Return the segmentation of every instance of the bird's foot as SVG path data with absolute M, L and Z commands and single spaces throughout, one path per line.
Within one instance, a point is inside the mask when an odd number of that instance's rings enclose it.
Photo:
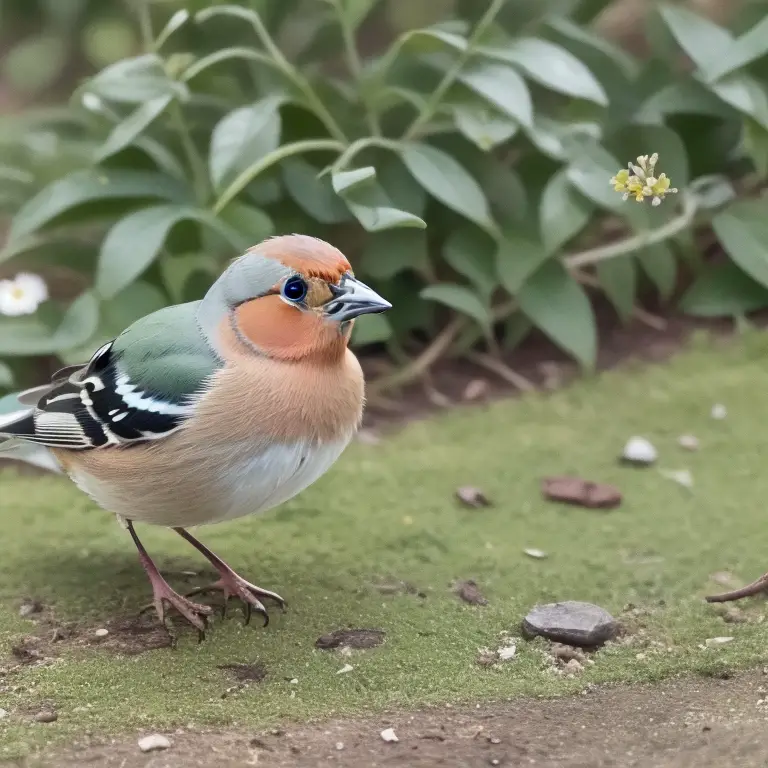
M 721 594 L 705 597 L 706 601 L 711 603 L 716 602 L 724 602 L 733 601 L 768 592 L 768 572 L 750 584 L 742 588 Z
M 214 591 L 220 591 L 223 595 L 222 616 L 226 615 L 228 601 L 234 597 L 239 598 L 243 604 L 245 619 L 245 625 L 249 623 L 253 611 L 262 615 L 265 627 L 269 622 L 269 615 L 261 599 L 270 600 L 276 603 L 283 611 L 286 606 L 284 599 L 276 593 L 261 588 L 252 584 L 227 567 L 226 570 L 220 570 L 220 578 L 215 582 L 207 586 L 198 588 L 188 593 L 185 597 L 190 597 L 194 595 Z
M 178 593 L 159 575 L 150 574 L 150 580 L 153 591 L 153 602 L 141 609 L 142 613 L 154 607 L 160 622 L 168 629 L 166 607 L 172 607 L 191 625 L 198 630 L 198 636 L 200 641 L 204 640 L 206 630 L 208 626 L 208 617 L 213 614 L 213 607 L 193 602 Z

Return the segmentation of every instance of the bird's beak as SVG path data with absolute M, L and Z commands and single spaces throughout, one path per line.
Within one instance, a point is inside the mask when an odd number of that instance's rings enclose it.
M 344 322 L 355 318 L 363 314 L 378 313 L 391 309 L 392 305 L 369 287 L 349 274 L 344 274 L 338 286 L 330 285 L 334 297 L 325 304 L 324 313 L 327 318 L 339 322 Z

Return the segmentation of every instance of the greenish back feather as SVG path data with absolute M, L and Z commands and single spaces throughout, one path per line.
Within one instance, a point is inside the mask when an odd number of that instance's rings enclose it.
M 140 389 L 176 401 L 193 394 L 200 389 L 206 378 L 216 371 L 223 364 L 209 346 L 199 328 L 196 317 L 200 302 L 196 301 L 161 309 L 135 322 L 117 338 L 112 348 L 117 360 L 118 368 L 129 377 L 130 381 Z

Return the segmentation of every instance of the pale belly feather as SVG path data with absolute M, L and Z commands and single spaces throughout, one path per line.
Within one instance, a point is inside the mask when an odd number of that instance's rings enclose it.
M 101 478 L 79 466 L 68 467 L 71 479 L 102 507 L 126 519 L 166 526 L 192 526 L 224 521 L 268 510 L 292 498 L 317 480 L 334 464 L 350 441 L 350 437 L 325 443 L 296 442 L 291 444 L 272 444 L 268 448 L 251 452 L 236 446 L 225 452 L 207 454 L 204 459 L 180 456 L 176 462 L 166 462 L 160 473 L 149 459 L 139 489 L 135 473 L 119 477 Z

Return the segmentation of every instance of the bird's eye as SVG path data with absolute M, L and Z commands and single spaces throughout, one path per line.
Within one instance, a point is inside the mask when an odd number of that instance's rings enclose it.
M 282 294 L 284 298 L 292 302 L 300 302 L 306 297 L 308 289 L 305 281 L 301 277 L 295 276 L 288 279 L 282 286 Z

